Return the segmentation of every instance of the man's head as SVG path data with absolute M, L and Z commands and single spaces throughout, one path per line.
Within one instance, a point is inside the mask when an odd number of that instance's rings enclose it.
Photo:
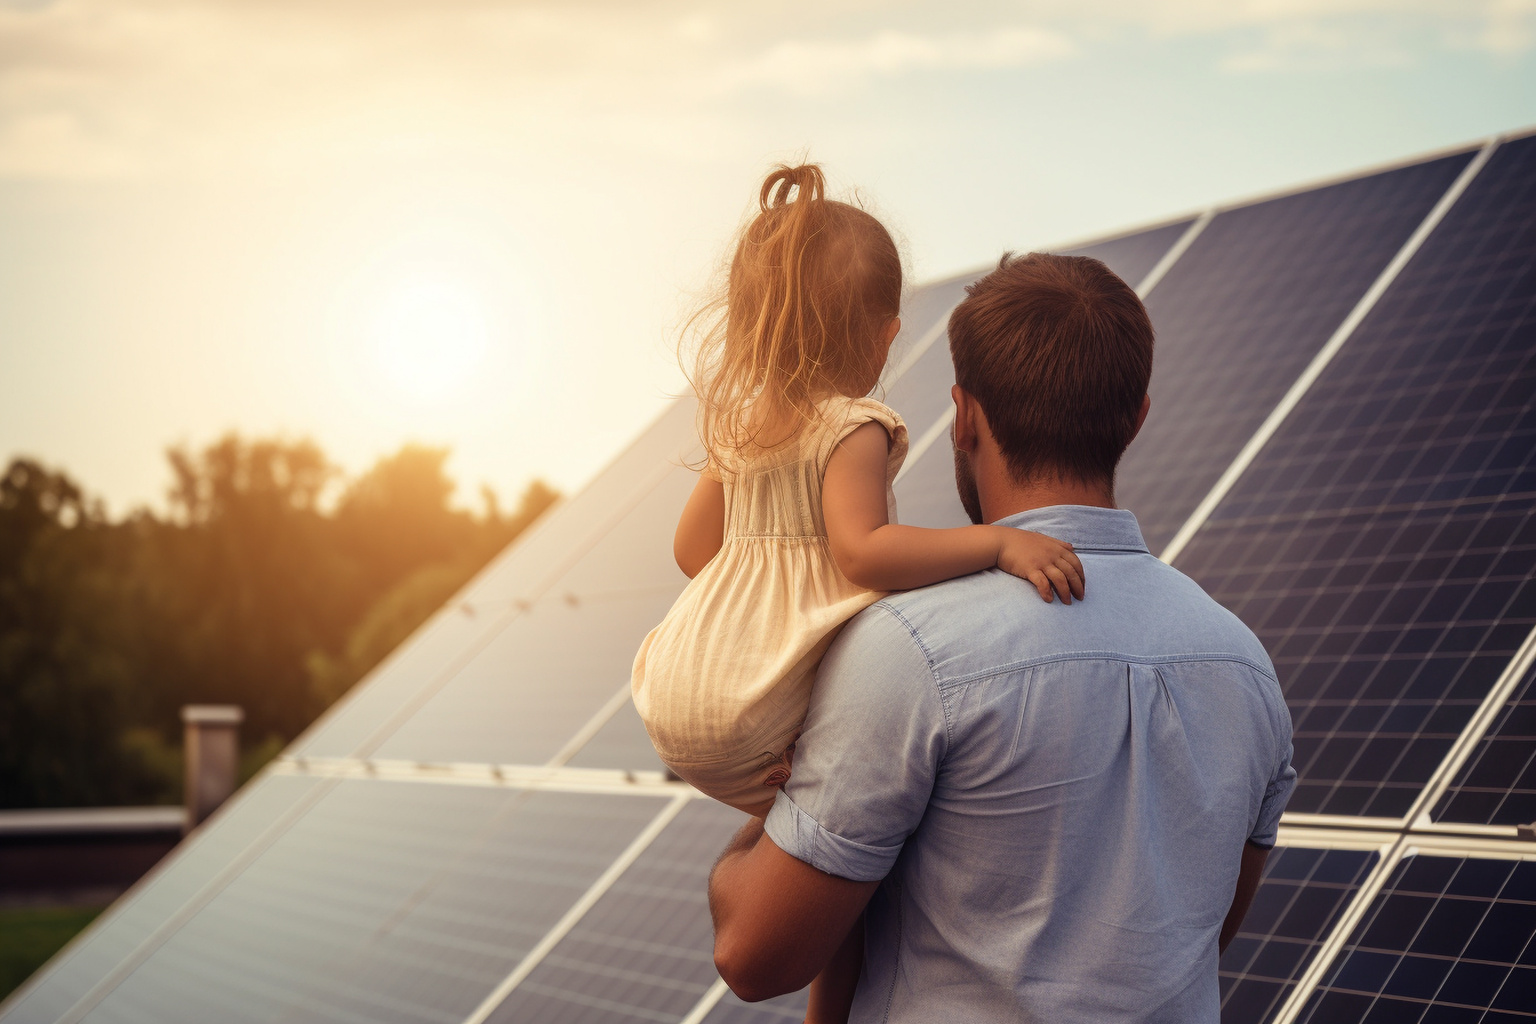
M 1115 467 L 1143 421 L 1153 354 L 1153 330 L 1144 306 L 1131 288 L 1097 259 L 1040 253 L 1003 257 L 997 269 L 967 288 L 967 296 L 950 315 L 949 336 L 961 416 L 956 429 L 956 467 L 961 499 L 974 522 L 984 521 L 975 469 L 962 437 L 979 428 L 989 457 L 1001 463 L 998 470 L 1016 486 L 1059 485 L 1112 493 Z

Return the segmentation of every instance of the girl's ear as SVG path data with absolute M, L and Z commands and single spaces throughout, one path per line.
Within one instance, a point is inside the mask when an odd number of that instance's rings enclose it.
M 901 318 L 898 316 L 892 318 L 886 326 L 882 335 L 883 346 L 888 350 L 901 328 Z

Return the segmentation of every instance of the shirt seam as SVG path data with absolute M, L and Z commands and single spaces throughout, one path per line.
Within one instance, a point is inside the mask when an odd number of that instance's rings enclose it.
M 893 606 L 883 601 L 871 606 L 886 612 L 902 626 L 922 655 L 934 687 L 934 695 L 943 716 L 945 727 L 945 747 L 947 752 L 952 743 L 953 735 L 949 706 L 943 695 L 944 686 L 939 677 L 932 654 L 913 624 Z
M 994 678 L 1039 666 L 1080 661 L 1111 661 L 1129 664 L 1149 666 L 1200 663 L 1241 665 L 1278 684 L 1278 680 L 1272 670 L 1257 661 L 1238 655 L 1203 652 L 1149 657 L 1128 655 L 1112 651 L 1086 651 L 1052 655 L 1015 662 L 959 676 L 940 680 L 930 660 L 930 669 L 940 690 Z M 914 635 L 920 647 L 927 653 L 920 640 Z

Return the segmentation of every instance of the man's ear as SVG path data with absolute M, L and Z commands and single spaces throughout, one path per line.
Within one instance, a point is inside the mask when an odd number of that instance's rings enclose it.
M 984 427 L 984 415 L 974 398 L 957 384 L 952 386 L 951 394 L 956 408 L 956 413 L 952 431 L 952 439 L 956 448 L 967 453 L 976 451 L 981 431 Z
M 1132 435 L 1132 441 L 1138 435 L 1146 420 L 1149 412 L 1151 403 L 1150 399 L 1150 395 L 1144 395 L 1141 406 Z

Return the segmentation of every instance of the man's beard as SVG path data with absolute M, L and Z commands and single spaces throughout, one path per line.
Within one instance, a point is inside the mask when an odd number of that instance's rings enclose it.
M 955 447 L 953 451 L 957 491 L 962 505 L 973 524 L 980 525 L 984 523 L 984 519 L 974 472 L 969 459 L 969 454 Z

